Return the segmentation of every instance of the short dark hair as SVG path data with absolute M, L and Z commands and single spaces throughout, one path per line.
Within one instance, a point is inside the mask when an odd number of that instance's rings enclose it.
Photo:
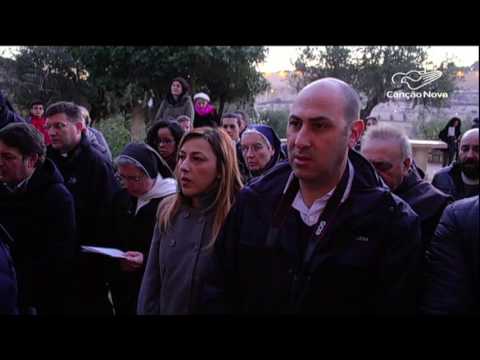
M 32 125 L 25 123 L 11 123 L 0 130 L 0 141 L 10 147 L 17 149 L 24 156 L 31 156 L 37 154 L 39 157 L 36 168 L 44 162 L 46 154 L 46 147 L 43 135 Z
M 46 111 L 44 116 L 47 118 L 59 114 L 65 114 L 68 118 L 70 122 L 78 122 L 83 120 L 81 109 L 73 102 L 68 102 L 63 101 L 52 104 L 48 107 Z
M 219 123 L 222 123 L 223 119 L 226 118 L 233 118 L 237 119 L 237 123 L 240 128 L 241 126 L 241 120 L 240 117 L 242 116 L 237 113 L 227 113 L 222 115 L 221 122 Z
M 44 106 L 44 103 L 40 100 L 36 100 L 32 102 L 31 103 L 30 108 L 33 108 L 34 105 L 40 105 Z
M 249 125 L 250 121 L 248 114 L 244 111 L 239 110 L 234 112 L 239 115 L 240 115 L 247 126 Z
M 168 128 L 172 134 L 173 138 L 174 138 L 177 149 L 181 139 L 184 134 L 184 130 L 177 122 L 163 121 L 164 120 L 154 123 L 153 126 L 148 131 L 146 139 L 146 143 L 152 147 L 157 151 L 158 145 L 158 137 L 157 133 L 160 128 Z

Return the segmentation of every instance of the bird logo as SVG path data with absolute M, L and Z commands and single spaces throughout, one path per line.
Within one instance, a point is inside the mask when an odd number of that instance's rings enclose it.
M 427 85 L 438 79 L 442 76 L 442 72 L 437 70 L 429 71 L 424 71 L 412 70 L 406 73 L 401 72 L 395 73 L 392 77 L 392 84 L 406 84 L 410 90 L 414 91 L 426 86 Z

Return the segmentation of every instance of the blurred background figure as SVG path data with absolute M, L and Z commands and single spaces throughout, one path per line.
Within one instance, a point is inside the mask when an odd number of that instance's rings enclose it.
M 234 112 L 240 116 L 240 137 L 242 134 L 249 125 L 250 124 L 250 120 L 248 114 L 244 111 L 239 110 Z
M 186 133 L 192 130 L 192 122 L 190 118 L 188 116 L 184 115 L 180 115 L 180 116 L 176 118 L 177 122 L 184 131 Z
M 46 119 L 44 116 L 44 105 L 42 101 L 36 100 L 31 103 L 30 110 L 30 115 L 27 117 L 26 122 L 32 125 L 43 135 L 45 143 L 47 146 L 51 144 L 51 140 L 45 127 L 46 123 Z
M 193 126 L 194 128 L 206 126 L 215 127 L 219 125 L 219 121 L 216 109 L 210 102 L 210 97 L 206 94 L 202 92 L 195 94 L 193 98 L 194 102 L 195 115 L 194 116 Z
M 443 157 L 443 167 L 450 165 L 455 159 L 458 151 L 458 141 L 460 137 L 461 133 L 461 120 L 456 117 L 452 117 L 449 121 L 445 127 L 440 131 L 439 136 L 440 140 L 444 141 L 447 145 L 447 150 Z
M 6 97 L 5 98 L 0 90 L 0 129 L 12 122 L 25 122 L 23 118 L 17 114 L 12 106 Z
M 101 131 L 92 127 L 91 126 L 92 121 L 88 110 L 84 107 L 79 105 L 82 116 L 84 123 L 85 129 L 85 133 L 88 140 L 94 148 L 100 152 L 107 160 L 112 161 L 112 155 L 108 144 L 104 136 Z
M 161 120 L 170 122 L 175 120 L 179 115 L 188 115 L 193 122 L 194 112 L 194 107 L 189 93 L 190 89 L 188 82 L 185 79 L 178 77 L 173 79 L 171 83 L 166 96 L 160 105 L 154 120 L 154 123 Z
M 147 134 L 146 143 L 159 152 L 160 156 L 165 160 L 172 172 L 174 172 L 177 159 L 178 145 L 184 133 L 184 131 L 180 125 L 176 122 L 159 121 L 153 125 Z

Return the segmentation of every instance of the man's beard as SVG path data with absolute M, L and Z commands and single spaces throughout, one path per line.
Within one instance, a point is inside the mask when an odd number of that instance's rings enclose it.
M 476 180 L 479 179 L 479 166 L 478 162 L 470 161 L 466 161 L 468 162 L 461 162 L 461 167 L 462 171 L 468 178 Z

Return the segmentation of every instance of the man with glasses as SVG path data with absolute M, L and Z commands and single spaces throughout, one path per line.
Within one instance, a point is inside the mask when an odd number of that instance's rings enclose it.
M 131 143 L 126 146 L 122 152 L 115 160 L 118 170 L 118 174 L 124 189 L 115 195 L 113 211 L 111 237 L 117 242 L 116 246 L 126 252 L 126 258 L 114 262 L 112 279 L 110 282 L 116 315 L 123 315 L 130 316 L 136 314 L 138 295 L 149 252 L 155 224 L 158 205 L 163 198 L 177 192 L 177 184 L 168 165 L 153 148 L 146 144 Z
M 362 153 L 373 165 L 393 193 L 397 195 L 408 203 L 421 218 L 423 245 L 427 246 L 430 242 L 444 209 L 453 199 L 422 179 L 412 166 L 412 148 L 409 140 L 402 130 L 386 124 L 380 124 L 368 128 L 363 137 L 362 144 Z
M 52 161 L 45 157 L 46 147 L 42 135 L 32 126 L 25 123 L 13 123 L 0 130 L 0 223 L 15 241 L 10 245 L 17 273 L 19 292 L 19 313 L 27 315 L 61 315 L 67 313 L 67 285 L 71 280 L 71 265 L 74 259 L 76 248 L 75 217 L 74 199 L 64 184 L 62 176 Z
M 91 146 L 84 132 L 84 124 L 80 108 L 76 104 L 69 102 L 59 102 L 49 106 L 46 112 L 47 123 L 46 124 L 52 143 L 47 152 L 47 156 L 54 161 L 63 176 L 67 187 L 74 196 L 79 245 L 109 246 L 108 229 L 108 223 L 111 210 L 113 195 L 119 188 L 114 176 L 113 168 L 109 161 Z M 105 259 L 100 255 L 85 253 L 81 253 L 78 258 L 76 278 L 71 281 L 74 286 L 72 311 L 76 314 L 93 315 L 104 315 L 113 314 L 112 307 L 108 299 L 108 290 L 105 278 Z

